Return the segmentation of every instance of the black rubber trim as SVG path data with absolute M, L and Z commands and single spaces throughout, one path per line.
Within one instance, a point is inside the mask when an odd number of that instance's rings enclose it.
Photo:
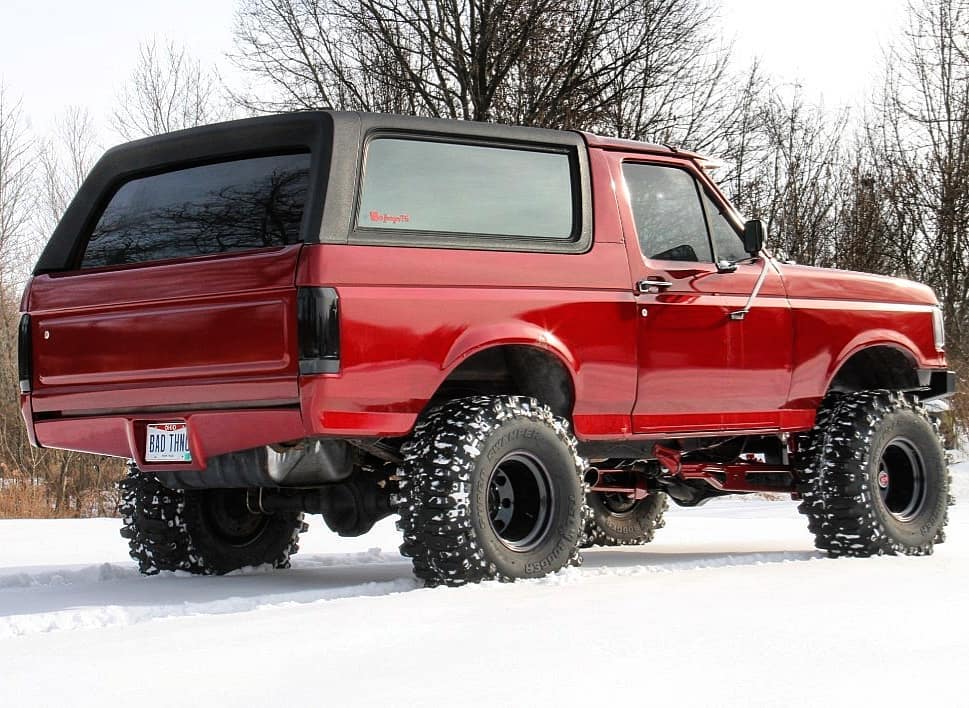
M 283 400 L 233 401 L 204 404 L 181 404 L 105 409 L 88 409 L 71 411 L 66 415 L 61 411 L 43 411 L 34 414 L 34 420 L 38 422 L 57 420 L 66 420 L 96 417 L 115 417 L 119 416 L 136 417 L 164 415 L 172 414 L 176 419 L 198 412 L 249 410 L 298 410 L 300 406 L 299 399 Z

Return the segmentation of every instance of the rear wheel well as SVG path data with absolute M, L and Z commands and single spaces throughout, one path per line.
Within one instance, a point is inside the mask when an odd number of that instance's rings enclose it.
M 558 357 L 544 349 L 527 345 L 500 345 L 475 353 L 453 370 L 439 387 L 427 407 L 457 398 L 478 395 L 521 395 L 533 397 L 548 405 L 555 414 L 570 419 L 575 397 L 571 373 Z
M 843 363 L 829 386 L 829 391 L 850 392 L 878 389 L 901 390 L 910 390 L 920 387 L 917 367 L 912 358 L 904 352 L 896 348 L 888 346 L 875 346 L 858 351 Z

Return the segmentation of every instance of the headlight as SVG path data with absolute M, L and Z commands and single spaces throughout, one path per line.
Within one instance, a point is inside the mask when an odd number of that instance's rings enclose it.
M 933 321 L 933 329 L 935 345 L 937 350 L 943 351 L 945 347 L 945 335 L 943 315 L 940 307 L 936 306 L 932 311 Z

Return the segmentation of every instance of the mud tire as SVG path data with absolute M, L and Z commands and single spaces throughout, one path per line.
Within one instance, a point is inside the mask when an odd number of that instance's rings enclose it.
M 817 547 L 831 556 L 931 555 L 935 543 L 943 541 L 949 503 L 949 474 L 938 428 L 918 402 L 897 391 L 877 390 L 829 395 L 819 409 L 815 427 L 803 442 L 797 465 L 798 491 L 803 499 L 797 509 L 806 516 Z
M 652 541 L 657 530 L 665 526 L 664 514 L 668 507 L 667 494 L 660 492 L 652 493 L 645 498 L 637 501 L 627 508 L 616 506 L 607 494 L 592 492 L 587 495 L 587 505 L 590 511 L 585 530 L 585 537 L 581 548 L 599 546 L 641 545 Z
M 244 567 L 268 564 L 275 568 L 288 568 L 290 556 L 298 551 L 298 535 L 308 528 L 301 513 L 263 515 L 257 520 L 242 520 L 249 533 L 240 535 L 238 526 L 230 534 L 220 520 L 224 520 L 227 495 L 240 495 L 243 490 L 173 490 L 163 486 L 153 475 L 140 471 L 134 464 L 129 464 L 127 476 L 120 484 L 122 496 L 118 508 L 123 524 L 120 534 L 129 541 L 129 555 L 137 562 L 140 572 L 147 575 L 179 570 L 202 575 L 224 574 Z M 223 507 L 221 513 L 212 513 L 215 506 Z
M 531 398 L 510 396 L 459 398 L 431 411 L 419 421 L 411 439 L 402 447 L 403 463 L 400 472 L 398 528 L 403 532 L 402 554 L 412 558 L 415 575 L 429 586 L 458 586 L 492 579 L 509 580 L 540 577 L 582 561 L 577 548 L 584 528 L 583 501 L 586 489 L 581 477 L 587 465 L 579 455 L 567 422 L 555 416 L 548 407 Z M 508 501 L 506 484 L 514 490 L 512 506 L 502 506 Z

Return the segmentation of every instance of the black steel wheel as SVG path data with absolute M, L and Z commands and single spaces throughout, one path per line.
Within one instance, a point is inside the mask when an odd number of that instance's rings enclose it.
M 248 507 L 246 489 L 220 489 L 203 492 L 199 497 L 199 509 L 204 520 L 205 528 L 221 543 L 231 547 L 241 548 L 256 542 L 265 532 L 271 517 L 260 513 L 253 513 Z
M 167 489 L 154 476 L 129 463 L 127 476 L 121 483 L 122 498 L 119 507 L 123 525 L 121 535 L 128 540 L 131 557 L 137 562 L 141 572 L 150 575 L 163 571 L 183 570 L 195 574 L 223 574 L 243 567 L 269 564 L 276 568 L 288 568 L 290 556 L 298 551 L 298 535 L 307 528 L 300 513 L 274 514 L 254 514 L 247 508 L 245 490 L 225 489 L 190 491 Z
M 808 518 L 809 529 L 814 533 L 816 545 L 832 556 L 865 556 L 887 554 L 923 555 L 932 553 L 934 544 L 944 540 L 949 494 L 949 476 L 943 448 L 937 429 L 917 401 L 899 392 L 880 390 L 831 395 L 823 401 L 813 432 L 803 440 L 798 458 L 798 490 L 803 499 L 798 509 Z
M 916 445 L 906 438 L 895 438 L 887 444 L 881 453 L 876 479 L 881 500 L 890 514 L 900 521 L 907 522 L 918 516 L 926 500 L 927 486 L 925 464 L 921 454 Z
M 490 579 L 510 580 L 542 576 L 581 561 L 577 548 L 583 526 L 583 473 L 585 466 L 566 422 L 554 416 L 547 407 L 528 397 L 500 396 L 454 400 L 426 414 L 418 424 L 411 440 L 402 447 L 404 463 L 400 471 L 399 527 L 403 532 L 402 554 L 412 558 L 415 574 L 429 585 L 458 585 Z
M 516 452 L 508 455 L 497 463 L 489 476 L 488 485 L 488 513 L 491 529 L 504 545 L 512 551 L 527 552 L 538 546 L 549 532 L 554 498 L 554 491 L 551 478 L 543 462 L 530 453 Z
M 222 574 L 244 567 L 268 564 L 276 568 L 289 568 L 289 557 L 298 550 L 298 534 L 307 528 L 301 512 L 260 513 L 249 510 L 246 489 L 186 490 L 184 516 L 186 528 L 209 573 Z

